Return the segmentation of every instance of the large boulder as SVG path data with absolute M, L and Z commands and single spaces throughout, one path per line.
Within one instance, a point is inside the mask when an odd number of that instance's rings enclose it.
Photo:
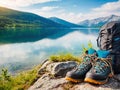
M 39 71 L 38 74 L 43 74 L 41 73 L 45 71 L 48 72 L 53 75 L 57 77 L 57 76 L 64 77 L 65 76 L 67 72 L 71 70 L 77 66 L 77 63 L 74 61 L 60 62 L 56 62 L 46 61 L 42 66 Z

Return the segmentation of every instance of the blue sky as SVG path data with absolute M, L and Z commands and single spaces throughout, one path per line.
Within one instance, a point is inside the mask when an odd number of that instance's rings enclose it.
M 119 15 L 120 15 L 120 0 L 0 0 L 0 6 L 6 7 L 18 10 L 30 12 L 35 13 L 42 16 L 47 17 L 58 17 L 66 20 L 72 22 L 77 23 L 83 20 L 87 19 L 91 19 L 99 17 L 108 16 L 112 14 Z

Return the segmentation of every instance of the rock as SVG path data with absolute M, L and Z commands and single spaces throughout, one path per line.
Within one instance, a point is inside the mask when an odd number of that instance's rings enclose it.
M 47 66 L 46 70 L 50 72 L 51 72 L 51 74 L 55 76 L 59 76 L 64 77 L 65 76 L 67 72 L 71 70 L 77 66 L 77 63 L 74 61 L 69 61 L 65 62 L 61 62 L 51 63 L 51 64 Z
M 46 67 L 53 62 L 50 62 L 52 61 L 46 60 L 42 63 L 42 67 L 38 70 L 38 74 L 44 74 L 42 73 L 46 71 Z
M 113 78 L 109 79 L 108 83 L 107 83 L 103 85 L 94 85 L 87 83 L 84 82 L 76 84 L 73 84 L 65 80 L 65 78 L 53 78 L 49 75 L 51 74 L 45 74 L 36 82 L 34 82 L 36 83 L 27 90 L 120 90 L 120 82 L 119 82 Z M 118 77 L 119 79 L 120 75 L 116 75 L 117 79 Z
M 67 81 L 63 78 L 55 79 L 51 79 L 50 75 L 49 74 L 45 74 L 39 79 L 38 80 L 33 86 L 32 86 L 27 90 L 62 90 L 64 89 L 58 86 L 65 84 Z
M 113 78 L 110 78 L 108 82 L 106 84 L 102 85 L 94 85 L 87 83 L 79 83 L 78 85 L 72 86 L 74 87 L 69 90 L 87 90 L 85 89 L 90 90 L 120 90 L 120 82 L 117 82 L 119 81 Z M 118 80 L 120 77 L 120 75 L 115 75 L 115 76 Z
M 102 85 L 94 85 L 84 82 L 76 84 L 73 84 L 67 81 L 67 79 L 66 81 L 64 77 L 67 72 L 77 66 L 77 63 L 73 61 L 61 62 L 54 62 L 46 61 L 42 66 L 40 70 L 39 69 L 39 74 L 41 74 L 41 77 L 27 90 L 120 90 L 120 74 L 116 75 L 112 78 L 110 78 L 108 82 L 106 84 Z M 42 73 L 42 74 L 40 73 L 44 71 L 46 73 Z
M 77 63 L 74 61 L 60 62 L 52 62 L 48 61 L 44 63 L 38 73 L 39 74 L 41 74 L 41 72 L 46 71 L 47 71 L 51 74 L 57 77 L 58 76 L 64 77 L 65 76 L 67 72 L 71 70 L 77 66 Z

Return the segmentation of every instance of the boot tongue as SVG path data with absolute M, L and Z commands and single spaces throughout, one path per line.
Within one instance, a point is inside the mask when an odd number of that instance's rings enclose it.
M 110 52 L 105 50 L 98 50 L 97 53 L 99 58 L 107 58 L 108 55 L 110 55 Z
M 91 48 L 88 50 L 88 54 L 91 55 L 95 53 L 97 51 L 95 49 Z
M 91 60 L 91 54 L 92 56 L 95 52 L 96 54 L 96 50 L 92 48 L 88 49 L 88 52 L 85 58 L 84 59 L 85 62 L 87 62 Z

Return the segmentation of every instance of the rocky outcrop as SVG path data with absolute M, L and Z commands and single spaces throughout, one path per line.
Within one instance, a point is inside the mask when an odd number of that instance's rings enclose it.
M 56 77 L 61 76 L 59 77 L 64 77 L 68 71 L 69 71 L 77 66 L 77 63 L 74 61 L 60 62 L 56 62 L 46 61 L 42 66 L 39 71 L 38 74 L 42 74 L 42 72 L 48 72 Z
M 54 62 L 46 61 L 41 68 L 38 73 L 39 74 L 43 74 L 28 90 L 120 90 L 120 81 L 117 79 L 120 79 L 120 75 L 115 75 L 115 77 L 114 78 L 110 78 L 108 82 L 109 83 L 107 83 L 103 85 L 94 85 L 84 82 L 76 84 L 71 83 L 66 80 L 65 79 L 64 77 L 67 72 L 77 66 L 77 63 L 73 61 L 63 62 Z M 45 72 L 47 73 L 42 73 Z
M 64 80 L 66 79 L 62 78 L 51 78 L 53 77 L 48 74 L 45 74 L 39 79 L 38 80 L 34 85 L 29 88 L 29 90 L 63 90 L 60 86 L 68 82 Z

